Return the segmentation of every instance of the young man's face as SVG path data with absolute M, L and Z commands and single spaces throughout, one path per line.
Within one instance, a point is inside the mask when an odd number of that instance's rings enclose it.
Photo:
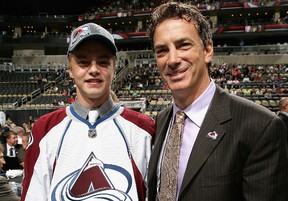
M 109 98 L 110 94 L 110 87 L 114 76 L 116 71 L 115 57 L 110 49 L 101 43 L 97 41 L 89 41 L 81 43 L 79 47 L 70 54 L 69 59 L 69 73 L 71 78 L 73 78 L 76 84 L 77 92 L 77 100 L 82 104 L 88 107 L 91 107 L 91 104 L 96 104 L 92 106 L 94 107 L 98 106 L 105 102 Z

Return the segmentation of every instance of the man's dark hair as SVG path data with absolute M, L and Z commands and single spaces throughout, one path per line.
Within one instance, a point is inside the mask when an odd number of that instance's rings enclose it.
M 154 50 L 153 45 L 154 41 L 153 40 L 154 35 L 157 25 L 168 19 L 183 19 L 187 21 L 188 22 L 194 22 L 195 26 L 202 41 L 204 49 L 209 44 L 213 45 L 211 27 L 210 29 L 210 24 L 206 17 L 199 11 L 197 7 L 191 4 L 187 3 L 188 4 L 179 2 L 169 1 L 157 7 L 156 8 L 153 12 L 150 18 L 150 23 L 148 27 L 147 33 L 151 40 L 152 45 L 152 49 Z M 208 65 L 208 69 L 209 75 L 211 70 L 210 71 L 211 61 Z
M 153 38 L 155 31 L 157 25 L 168 19 L 184 19 L 189 22 L 194 22 L 204 46 L 205 48 L 209 43 L 213 44 L 212 39 L 212 35 L 209 22 L 206 17 L 202 15 L 200 11 L 197 8 L 197 7 L 191 4 L 186 4 L 179 2 L 175 2 L 171 1 L 173 2 L 168 2 L 161 5 L 156 8 L 152 14 L 150 20 L 150 24 L 148 28 L 148 34 L 153 44 Z

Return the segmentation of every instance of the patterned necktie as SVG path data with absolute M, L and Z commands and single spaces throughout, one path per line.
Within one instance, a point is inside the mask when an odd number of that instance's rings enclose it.
M 181 148 L 183 128 L 184 128 L 184 123 L 186 116 L 184 112 L 179 110 L 176 114 L 175 121 L 171 130 L 171 132 L 167 142 L 166 147 L 165 153 L 162 164 L 161 174 L 160 187 L 160 191 L 158 195 L 158 199 L 161 201 L 176 201 L 177 191 L 178 170 L 179 162 L 180 148 Z

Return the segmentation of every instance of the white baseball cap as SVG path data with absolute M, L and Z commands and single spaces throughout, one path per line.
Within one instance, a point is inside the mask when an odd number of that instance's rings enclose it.
M 107 30 L 100 26 L 94 23 L 89 23 L 82 25 L 73 30 L 71 34 L 70 41 L 67 54 L 68 54 L 72 51 L 82 42 L 89 39 L 99 40 L 109 47 L 112 51 L 114 55 L 116 55 L 117 49 L 113 36 Z

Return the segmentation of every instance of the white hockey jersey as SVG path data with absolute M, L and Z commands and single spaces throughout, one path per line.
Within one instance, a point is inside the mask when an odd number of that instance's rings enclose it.
M 151 118 L 141 113 L 116 105 L 111 112 L 97 120 L 93 125 L 76 113 L 72 105 L 65 108 L 60 109 L 39 118 L 33 127 L 31 143 L 28 146 L 25 154 L 30 156 L 25 158 L 25 176 L 23 182 L 23 191 L 22 200 L 30 201 L 83 200 L 144 200 L 146 191 L 144 181 L 146 176 L 149 158 L 150 156 L 152 139 L 155 133 L 154 122 Z M 92 138 L 88 136 L 88 131 L 94 130 L 96 137 Z

